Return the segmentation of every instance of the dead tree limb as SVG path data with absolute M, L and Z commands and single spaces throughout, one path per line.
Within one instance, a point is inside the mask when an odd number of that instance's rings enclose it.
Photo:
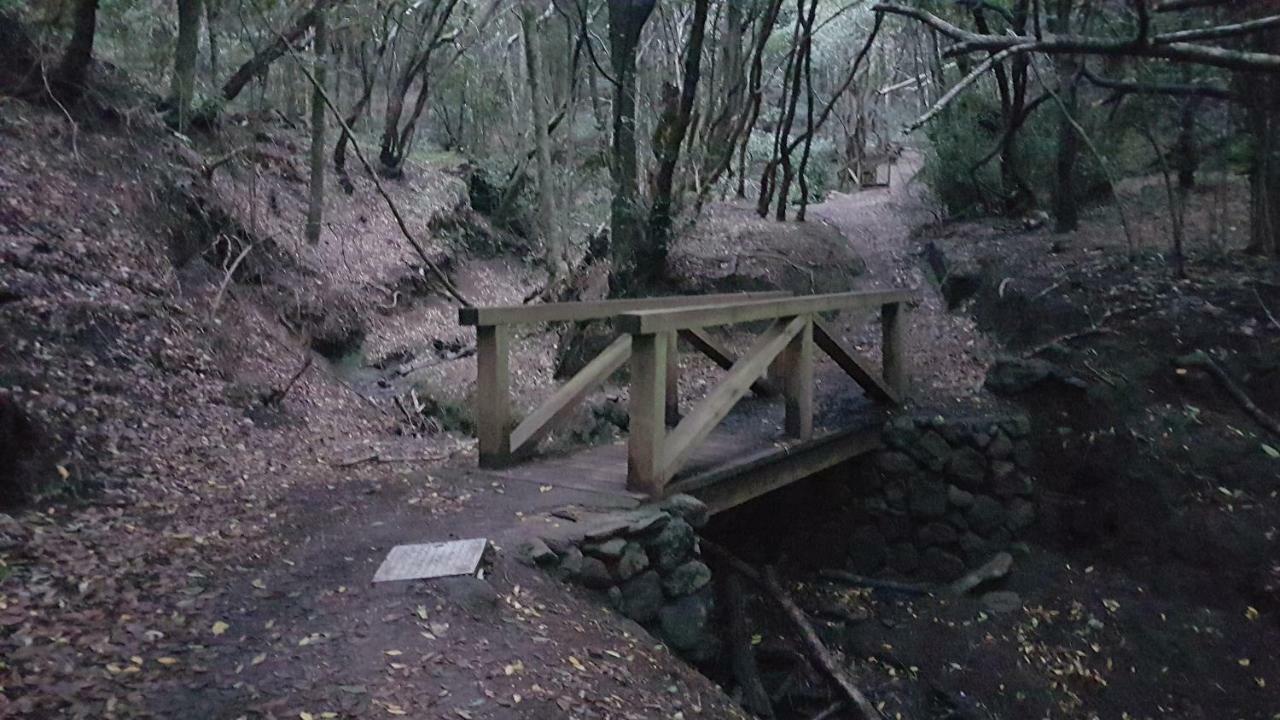
M 714 543 L 703 539 L 700 546 L 711 555 L 725 564 L 731 569 L 764 589 L 783 610 L 788 618 L 801 634 L 808 655 L 840 690 L 865 719 L 871 720 L 883 717 L 854 683 L 835 656 L 826 647 L 818 636 L 804 611 L 796 604 L 778 581 L 775 571 L 770 566 L 760 573 L 725 549 Z
M 1197 368 L 1207 371 L 1255 421 L 1274 436 L 1280 439 L 1280 422 L 1258 407 L 1239 384 L 1233 379 L 1221 365 L 1203 350 L 1198 350 L 1189 354 L 1176 358 L 1174 362 L 1177 367 L 1185 369 Z
M 742 691 L 742 704 L 748 711 L 762 718 L 774 718 L 774 713 L 770 699 L 761 679 L 753 650 L 747 625 L 745 594 L 742 587 L 741 576 L 737 573 L 727 573 L 721 584 L 728 622 L 730 659 L 735 677 Z

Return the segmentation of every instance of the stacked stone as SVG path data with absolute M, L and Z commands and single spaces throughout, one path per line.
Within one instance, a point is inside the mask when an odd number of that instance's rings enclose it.
M 588 533 L 583 540 L 559 553 L 557 568 L 560 575 L 594 589 L 604 591 L 617 611 L 643 625 L 672 648 L 693 661 L 706 661 L 715 654 L 715 639 L 711 631 L 710 615 L 715 607 L 710 568 L 701 560 L 696 530 L 706 524 L 709 516 L 705 504 L 691 496 L 675 495 L 658 505 L 619 515 Z
M 1032 499 L 1030 425 L 1025 416 L 951 419 L 939 417 L 898 417 L 885 426 L 883 437 L 886 449 L 877 454 L 862 503 L 865 510 L 849 549 L 850 566 L 864 575 L 888 570 L 901 575 L 922 575 L 940 583 L 952 580 L 1013 544 L 1035 519 L 1035 508 Z

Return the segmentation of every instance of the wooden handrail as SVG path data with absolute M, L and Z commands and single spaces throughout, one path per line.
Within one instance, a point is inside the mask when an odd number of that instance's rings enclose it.
M 509 306 L 467 307 L 459 308 L 459 324 L 466 326 L 484 326 L 596 320 L 612 318 L 619 314 L 634 311 L 723 304 L 734 304 L 751 301 L 791 297 L 793 293 L 782 291 L 769 291 L 683 296 L 671 296 L 650 298 L 605 300 L 582 302 L 565 302 Z
M 878 307 L 912 301 L 919 295 L 914 289 L 893 289 L 753 300 L 737 303 L 722 303 L 670 308 L 659 308 L 624 312 L 615 319 L 615 325 L 620 331 L 635 334 L 645 334 L 774 319 L 831 311 Z
M 813 435 L 814 351 L 820 348 L 876 400 L 896 403 L 905 391 L 907 372 L 905 344 L 905 304 L 918 296 L 915 290 L 902 289 L 755 300 L 737 303 L 626 312 L 613 321 L 615 327 L 630 334 L 632 340 L 631 417 L 628 450 L 628 488 L 655 496 L 663 495 L 666 487 L 735 404 L 770 372 L 785 402 L 785 435 L 804 441 Z M 725 377 L 669 431 L 665 426 L 668 396 L 663 392 L 670 370 L 670 340 L 676 333 L 698 340 L 705 337 L 700 328 L 763 320 L 774 320 L 742 357 L 732 361 Z M 883 333 L 882 374 L 878 378 L 866 362 L 847 351 L 823 323 L 819 313 L 843 310 L 879 308 Z M 723 365 L 728 356 L 724 350 L 713 346 L 711 355 Z

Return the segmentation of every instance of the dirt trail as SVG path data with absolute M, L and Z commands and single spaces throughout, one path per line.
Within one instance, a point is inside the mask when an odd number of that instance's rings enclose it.
M 980 387 L 994 349 L 968 317 L 949 313 L 937 287 L 927 279 L 915 255 L 914 236 L 920 228 L 937 220 L 918 175 L 923 163 L 918 153 L 907 151 L 893 168 L 893 181 L 888 188 L 875 188 L 849 193 L 832 193 L 826 201 L 809 209 L 812 218 L 835 226 L 865 262 L 867 271 L 856 280 L 856 289 L 899 287 L 920 287 L 922 299 L 910 315 L 909 336 L 916 402 L 928 405 L 943 405 L 956 400 L 971 400 Z

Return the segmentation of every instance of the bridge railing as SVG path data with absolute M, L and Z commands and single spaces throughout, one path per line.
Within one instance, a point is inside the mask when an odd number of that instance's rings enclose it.
M 623 313 L 692 307 L 709 307 L 791 297 L 788 292 L 757 292 L 578 302 L 551 303 L 532 305 L 460 308 L 459 324 L 477 327 L 477 383 L 475 405 L 479 460 L 482 467 L 504 467 L 533 450 L 540 441 L 568 417 L 576 405 L 597 385 L 603 382 L 631 357 L 632 336 L 623 333 L 530 413 L 517 423 L 512 418 L 509 364 L 511 328 L 519 325 L 611 319 Z M 689 336 L 695 347 L 726 369 L 736 361 L 727 350 L 705 333 L 690 331 Z M 663 357 L 671 366 L 664 379 L 664 393 L 674 411 L 677 402 L 678 360 L 674 351 Z M 766 393 L 771 389 L 767 383 L 760 382 L 755 384 L 758 392 Z
M 914 290 L 887 290 L 776 298 L 624 312 L 613 321 L 617 329 L 630 335 L 631 375 L 627 489 L 661 497 L 665 487 L 730 410 L 767 373 L 773 377 L 785 402 L 785 430 L 788 436 L 804 441 L 813 434 L 814 347 L 826 353 L 876 400 L 896 404 L 906 389 L 908 370 L 905 342 L 905 304 L 917 297 Z M 675 335 L 702 336 L 706 327 L 772 320 L 747 353 L 732 363 L 723 379 L 668 432 L 667 428 L 669 393 L 667 388 Z M 867 363 L 846 350 L 822 321 L 821 313 L 879 308 L 882 328 L 882 371 L 878 375 Z

